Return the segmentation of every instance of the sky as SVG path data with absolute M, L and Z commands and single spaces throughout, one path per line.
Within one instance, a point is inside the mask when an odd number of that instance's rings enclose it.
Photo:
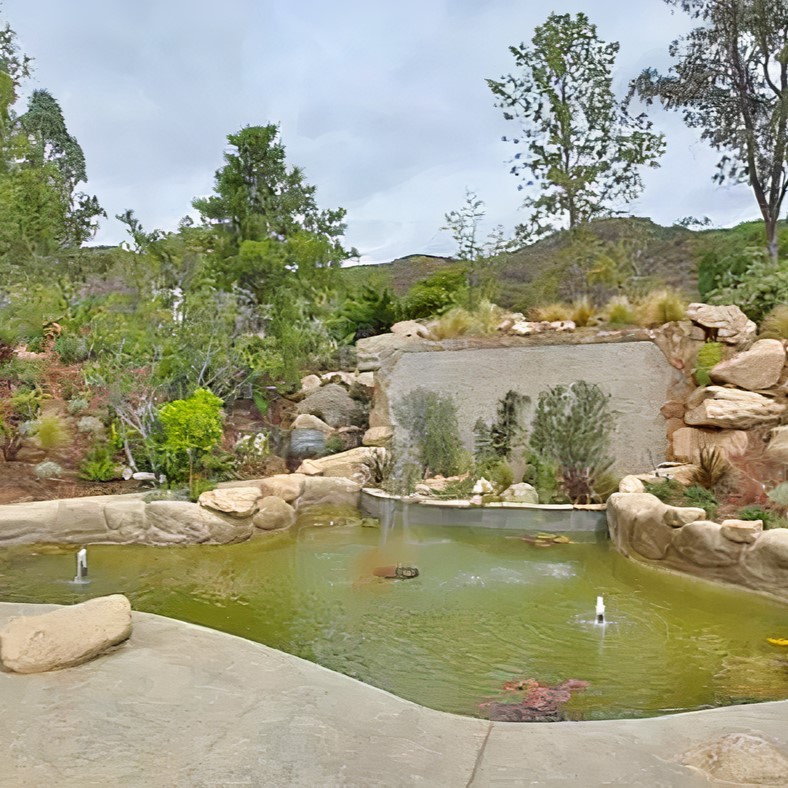
M 62 105 L 68 128 L 85 150 L 89 180 L 85 190 L 98 196 L 107 213 L 94 243 L 116 244 L 126 237 L 115 215 L 131 207 L 147 229 L 175 230 L 179 218 L 192 212 L 191 199 L 210 193 L 230 133 L 248 125 L 279 123 L 289 163 L 303 168 L 321 207 L 347 209 L 346 245 L 358 248 L 363 262 L 382 262 L 409 254 L 452 254 L 456 245 L 443 226 L 445 213 L 462 205 L 468 187 L 486 203 L 485 232 L 500 223 L 509 231 L 525 218 L 515 176 L 508 174 L 513 146 L 500 138 L 516 129 L 497 109 L 485 80 L 511 72 L 514 63 L 508 47 L 528 40 L 550 12 L 586 12 L 604 40 L 622 43 L 613 82 L 622 97 L 630 79 L 647 66 L 668 68 L 668 43 L 689 28 L 689 21 L 660 0 L 579 0 L 546 4 L 525 0 L 333 0 L 133 0 L 1 0 L 0 17 L 16 30 L 23 50 L 34 58 L 35 73 L 28 89 L 47 88 Z M 718 157 L 674 114 L 652 109 L 655 127 L 667 135 L 668 148 L 659 169 L 645 171 L 643 195 L 626 210 L 667 225 L 686 215 L 707 216 L 719 227 L 759 216 L 747 186 L 716 187 L 711 180 Z

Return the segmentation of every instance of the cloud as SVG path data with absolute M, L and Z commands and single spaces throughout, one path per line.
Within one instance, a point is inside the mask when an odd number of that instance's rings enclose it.
M 466 186 L 475 190 L 488 206 L 487 229 L 499 222 L 510 228 L 519 221 L 517 180 L 508 174 L 509 149 L 499 138 L 510 130 L 494 104 L 484 80 L 510 71 L 509 45 L 528 40 L 547 14 L 546 8 L 519 0 L 406 0 L 386 4 L 357 0 L 278 2 L 247 0 L 137 0 L 133 4 L 117 0 L 5 0 L 2 13 L 19 35 L 25 50 L 36 58 L 36 87 L 47 87 L 61 101 L 69 127 L 86 151 L 90 183 L 111 216 L 132 207 L 146 226 L 171 229 L 189 209 L 193 196 L 209 193 L 228 135 L 244 125 L 280 122 L 289 161 L 305 168 L 308 180 L 317 185 L 320 205 L 348 208 L 348 243 L 358 247 L 370 262 L 417 252 L 450 253 L 454 243 L 441 229 L 444 214 L 462 203 Z M 716 189 L 710 181 L 716 157 L 677 118 L 657 111 L 654 118 L 669 135 L 670 147 L 661 169 L 646 173 L 647 189 L 634 209 L 667 224 L 682 215 L 702 214 L 724 224 L 757 215 L 747 188 Z M 629 79 L 647 65 L 668 66 L 667 43 L 689 27 L 685 16 L 671 13 L 663 0 L 639 0 L 637 11 L 625 10 L 619 0 L 554 2 L 555 12 L 586 11 L 605 39 L 622 41 L 615 86 L 624 92 Z M 113 243 L 123 239 L 123 229 L 112 217 L 103 224 L 97 242 Z

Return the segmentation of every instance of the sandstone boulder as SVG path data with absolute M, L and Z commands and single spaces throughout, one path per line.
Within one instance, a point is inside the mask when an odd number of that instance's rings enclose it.
M 298 406 L 298 412 L 302 414 L 309 414 L 318 417 L 329 426 L 336 428 L 349 425 L 357 425 L 362 423 L 364 418 L 363 409 L 357 401 L 352 399 L 343 387 L 334 383 L 330 383 L 308 395 Z
M 688 463 L 697 463 L 700 457 L 700 450 L 706 448 L 716 448 L 726 457 L 736 456 L 745 452 L 748 446 L 748 436 L 745 431 L 735 430 L 718 430 L 702 429 L 691 427 L 683 427 L 674 431 L 671 437 L 672 445 L 672 453 L 676 460 Z
M 358 357 L 358 368 L 361 372 L 378 370 L 391 359 L 404 347 L 410 344 L 421 340 L 406 337 L 394 334 L 385 334 L 357 340 L 356 346 Z
M 111 541 L 115 541 L 123 543 L 141 543 L 145 541 L 146 531 L 146 521 L 145 516 L 146 504 L 142 499 L 126 500 L 110 499 L 104 507 L 104 514 Z
M 684 415 L 686 408 L 685 404 L 682 402 L 674 400 L 669 400 L 663 404 L 660 410 L 661 415 L 667 420 L 672 419 L 682 419 Z
M 295 509 L 280 498 L 275 496 L 267 496 L 259 501 L 259 508 L 252 521 L 254 526 L 259 529 L 268 531 L 273 530 L 280 530 L 288 528 L 293 525 L 296 519 Z
M 680 760 L 684 765 L 702 773 L 706 779 L 718 785 L 777 786 L 785 786 L 788 773 L 788 760 L 769 742 L 759 735 L 748 733 L 731 733 L 696 747 L 683 755 Z
M 722 536 L 734 542 L 745 544 L 750 544 L 754 542 L 763 531 L 763 520 L 748 521 L 733 519 L 728 519 L 721 522 L 721 532 Z
M 363 446 L 351 450 L 320 458 L 306 461 L 299 467 L 297 472 L 312 476 L 319 474 L 328 477 L 342 477 L 356 481 L 364 485 L 369 479 L 373 465 L 386 457 L 386 448 Z
M 646 493 L 619 493 L 610 496 L 607 503 L 607 515 L 611 538 L 619 549 L 626 555 L 632 550 L 649 559 L 656 560 L 664 558 L 674 537 L 674 529 L 705 516 L 704 510 L 693 507 L 674 507 L 665 504 L 653 495 Z
M 293 474 L 282 474 L 273 476 L 260 480 L 260 492 L 263 497 L 276 496 L 288 503 L 295 501 L 302 493 L 304 488 L 304 475 L 295 473 Z
M 743 570 L 750 576 L 756 578 L 758 585 L 764 590 L 779 589 L 783 596 L 785 595 L 786 578 L 788 577 L 788 529 L 776 528 L 763 532 L 747 550 L 743 559 Z
M 645 493 L 645 487 L 643 481 L 635 475 L 627 475 L 620 480 L 618 491 L 621 493 Z
M 720 524 L 704 520 L 687 524 L 676 532 L 672 541 L 673 548 L 685 559 L 691 563 L 703 567 L 712 567 L 731 566 L 737 564 L 740 560 L 743 544 L 729 540 L 722 535 Z
M 704 342 L 704 330 L 688 321 L 675 321 L 663 325 L 650 331 L 650 336 L 663 353 L 671 365 L 680 370 L 686 370 L 692 367 L 696 359 L 698 350 Z
M 146 505 L 145 516 L 147 531 L 146 541 L 150 544 L 160 545 L 206 543 L 221 544 L 243 541 L 249 538 L 252 532 L 251 518 L 241 519 L 210 510 L 194 503 L 178 501 L 155 501 Z
M 788 464 L 788 426 L 781 426 L 772 430 L 769 442 L 765 452 L 767 457 L 773 461 Z
M 333 371 L 320 374 L 320 378 L 323 384 L 328 383 L 336 383 L 342 385 L 347 388 L 349 388 L 355 383 L 356 377 L 355 373 L 344 371 Z
M 235 488 L 219 488 L 204 492 L 199 496 L 198 503 L 202 506 L 211 510 L 227 514 L 233 517 L 244 518 L 252 516 L 257 510 L 257 502 L 260 497 L 260 491 L 258 487 L 239 487 Z
M 316 430 L 327 436 L 329 436 L 335 432 L 335 429 L 327 424 L 321 419 L 316 416 L 306 413 L 300 413 L 295 419 L 292 424 L 292 429 L 301 429 Z
M 729 384 L 748 390 L 768 389 L 778 384 L 786 359 L 786 353 L 781 341 L 776 339 L 763 339 L 754 343 L 751 348 L 717 364 L 710 372 L 710 376 L 715 383 Z
M 748 341 L 756 335 L 757 327 L 753 321 L 749 320 L 744 312 L 735 305 L 712 305 L 700 303 L 691 303 L 687 309 L 687 317 L 694 323 L 706 329 L 716 333 L 716 338 L 725 343 L 737 345 Z
M 0 632 L 0 661 L 5 669 L 19 673 L 35 673 L 65 668 L 86 662 L 130 637 L 132 627 L 130 602 L 123 594 L 96 598 L 68 607 L 64 607 L 41 615 L 12 618 Z
M 395 335 L 407 338 L 430 338 L 429 330 L 423 325 L 413 320 L 407 320 L 395 323 L 390 327 L 390 332 Z
M 301 393 L 309 393 L 321 387 L 322 383 L 321 378 L 313 374 L 304 376 L 301 380 Z
M 538 492 L 533 486 L 522 481 L 521 483 L 513 484 L 501 494 L 501 501 L 515 503 L 539 504 Z
M 370 447 L 376 447 L 387 446 L 390 442 L 393 436 L 393 428 L 389 426 L 380 426 L 376 427 L 371 427 L 365 432 L 362 441 L 362 445 Z
M 303 492 L 296 502 L 296 507 L 298 511 L 311 506 L 347 506 L 358 507 L 361 487 L 359 483 L 346 478 L 336 477 L 312 476 L 314 477 L 304 477 L 304 485 Z
M 755 392 L 714 386 L 696 390 L 687 402 L 688 410 L 684 417 L 686 425 L 695 426 L 706 426 L 727 429 L 746 430 L 754 427 L 777 422 L 786 410 L 784 405 Z

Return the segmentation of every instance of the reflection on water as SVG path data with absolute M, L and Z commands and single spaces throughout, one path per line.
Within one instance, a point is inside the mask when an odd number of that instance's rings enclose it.
M 590 683 L 588 688 L 571 696 L 566 714 L 573 718 L 637 717 L 739 702 L 788 697 L 788 658 L 765 638 L 788 635 L 786 608 L 759 597 L 645 569 L 621 558 L 605 543 L 555 545 L 547 551 L 491 530 L 426 528 L 411 524 L 404 539 L 402 528 L 391 531 L 383 545 L 377 530 L 352 526 L 301 528 L 234 546 L 166 548 L 95 546 L 90 548 L 90 585 L 76 586 L 66 583 L 73 575 L 75 549 L 18 547 L 0 551 L 0 599 L 66 603 L 114 592 L 127 593 L 136 609 L 172 616 L 263 642 L 319 663 L 428 706 L 464 714 L 480 714 L 480 704 L 500 698 L 503 683 L 530 678 L 544 686 L 559 686 L 569 678 Z M 395 581 L 373 577 L 374 568 L 398 564 L 420 568 L 418 578 Z M 593 622 L 596 596 L 604 594 L 609 622 L 603 627 Z

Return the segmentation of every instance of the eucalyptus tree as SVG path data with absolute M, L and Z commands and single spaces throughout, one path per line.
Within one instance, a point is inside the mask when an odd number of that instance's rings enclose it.
M 668 51 L 677 60 L 665 75 L 652 68 L 644 70 L 632 84 L 632 91 L 649 102 L 657 100 L 667 109 L 680 111 L 687 126 L 701 130 L 701 138 L 722 154 L 713 180 L 718 183 L 748 183 L 752 189 L 764 223 L 766 244 L 772 263 L 778 258 L 778 223 L 788 187 L 788 3 L 784 0 L 665 0 L 669 5 L 680 8 L 701 24 L 672 43 Z
M 636 198 L 642 189 L 641 167 L 656 167 L 665 145 L 663 136 L 654 132 L 645 114 L 631 115 L 626 104 L 616 98 L 612 86 L 612 74 L 620 44 L 603 42 L 585 14 L 551 14 L 543 25 L 537 27 L 530 46 L 522 45 L 509 47 L 515 61 L 515 71 L 497 80 L 486 80 L 506 118 L 520 125 L 517 134 L 504 137 L 518 147 L 512 162 L 511 172 L 522 180 L 517 189 L 536 192 L 525 199 L 524 206 L 532 211 L 527 225 L 518 229 L 526 236 L 534 239 L 562 227 L 573 230 L 590 220 L 613 213 L 617 207 Z

